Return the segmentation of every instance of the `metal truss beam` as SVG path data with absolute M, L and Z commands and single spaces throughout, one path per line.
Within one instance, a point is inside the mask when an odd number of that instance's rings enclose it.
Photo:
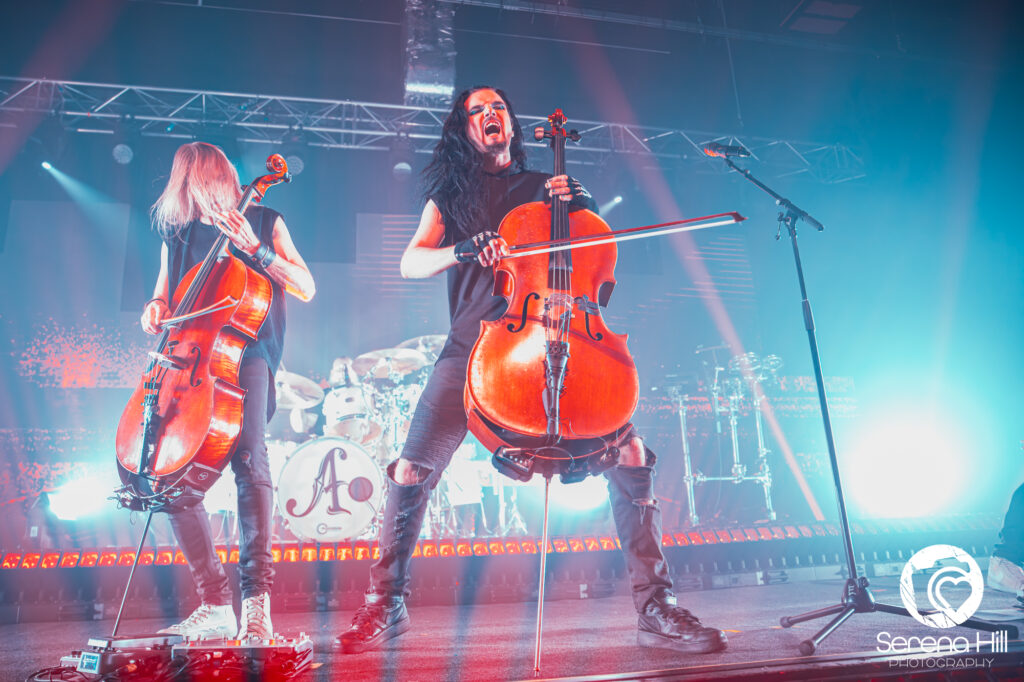
M 353 101 L 126 85 L 21 78 L 0 76 L 0 126 L 16 126 L 44 115 L 56 116 L 65 128 L 81 133 L 109 133 L 120 130 L 144 136 L 198 139 L 233 137 L 241 142 L 279 144 L 299 142 L 317 148 L 390 151 L 394 140 L 400 136 L 407 138 L 418 153 L 430 153 L 439 136 L 447 109 Z M 845 145 L 596 121 L 576 120 L 570 122 L 584 137 L 574 150 L 569 163 L 600 166 L 619 155 L 634 156 L 644 165 L 666 168 L 699 165 L 710 171 L 726 172 L 721 163 L 703 155 L 702 148 L 711 141 L 747 147 L 753 155 L 751 163 L 775 175 L 807 174 L 819 182 L 838 183 L 864 176 L 864 165 L 860 157 Z M 546 116 L 520 115 L 520 122 L 526 131 L 546 123 Z M 531 140 L 526 142 L 532 153 L 545 145 Z

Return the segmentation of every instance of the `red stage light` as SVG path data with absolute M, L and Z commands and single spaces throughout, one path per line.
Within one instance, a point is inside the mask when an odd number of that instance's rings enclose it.
M 568 552 L 569 549 L 568 544 L 565 539 L 561 538 L 557 538 L 548 544 L 552 544 L 555 552 L 559 553 L 563 553 Z
M 81 567 L 93 567 L 97 565 L 100 555 L 98 551 L 89 551 L 83 553 L 79 565 Z
M 60 552 L 51 552 L 44 555 L 41 562 L 41 568 L 52 568 L 57 566 L 60 561 Z
M 472 551 L 473 555 L 478 556 L 485 556 L 489 555 L 488 544 L 482 541 L 472 543 Z
M 350 560 L 354 559 L 354 549 L 350 546 L 339 546 L 337 552 L 337 560 L 342 561 Z
M 81 557 L 81 552 L 65 552 L 62 556 L 60 562 L 60 568 L 72 568 L 77 566 Z
M 21 563 L 20 568 L 35 568 L 38 566 L 41 556 L 39 553 L 27 553 Z
M 117 566 L 131 566 L 135 562 L 136 554 L 134 551 L 125 551 L 120 553 L 117 559 Z
M 19 553 L 9 553 L 4 556 L 3 561 L 0 565 L 4 569 L 10 569 L 17 568 L 21 560 L 22 555 Z
M 472 546 L 470 542 L 466 541 L 460 541 L 456 543 L 456 555 L 462 557 L 468 556 L 472 556 Z
M 156 565 L 171 565 L 173 562 L 173 551 L 169 550 L 165 550 L 163 551 L 159 551 L 157 554 Z
M 685 533 L 674 533 L 675 542 L 677 546 L 688 546 L 690 543 Z
M 99 566 L 113 566 L 117 564 L 118 555 L 118 551 L 114 550 L 112 551 L 103 551 L 100 555 L 98 563 Z
M 505 555 L 505 546 L 502 542 L 498 541 L 493 541 L 489 543 L 488 549 L 491 555 Z
M 177 549 L 174 554 L 174 564 L 181 565 L 187 565 L 187 561 L 182 551 Z
M 321 547 L 319 554 L 319 561 L 333 561 L 335 557 L 336 553 L 335 547 Z

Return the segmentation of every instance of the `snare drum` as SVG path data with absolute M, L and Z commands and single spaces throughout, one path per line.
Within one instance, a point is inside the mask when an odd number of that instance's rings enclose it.
M 323 402 L 323 412 L 326 419 L 324 430 L 324 436 L 336 436 L 363 444 L 373 443 L 379 439 L 383 430 L 382 426 L 373 419 L 372 399 L 366 396 L 361 385 L 336 387 L 326 395 Z
M 317 542 L 337 542 L 357 537 L 370 527 L 383 503 L 385 487 L 382 472 L 364 447 L 352 441 L 335 437 L 323 437 L 308 442 L 296 449 L 281 470 L 277 491 L 277 506 L 292 533 L 302 540 Z

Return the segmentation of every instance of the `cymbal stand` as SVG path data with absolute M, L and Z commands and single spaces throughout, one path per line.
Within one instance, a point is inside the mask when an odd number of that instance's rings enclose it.
M 876 602 L 870 590 L 867 577 L 859 575 L 854 551 L 828 406 L 814 323 L 803 271 L 797 239 L 797 224 L 801 219 L 822 232 L 825 227 L 810 215 L 754 177 L 749 170 L 738 167 L 728 156 L 722 156 L 723 162 L 773 198 L 782 211 L 778 214 L 779 228 L 778 239 L 784 226 L 790 237 L 801 298 L 801 304 L 815 377 L 823 424 L 832 472 L 846 561 L 847 577 L 839 603 L 792 617 L 781 617 L 780 624 L 785 628 L 807 621 L 831 616 L 830 621 L 812 637 L 800 643 L 799 650 L 804 656 L 813 654 L 822 641 L 837 629 L 855 613 L 880 612 L 910 617 L 910 612 L 904 607 Z M 1017 638 L 1017 627 L 1006 623 L 993 623 L 974 618 L 962 621 L 961 626 L 988 631 L 1007 631 L 1009 637 Z
M 755 379 L 750 379 L 758 397 L 755 401 L 755 417 L 758 436 L 758 472 L 748 475 L 746 466 L 740 460 L 738 422 L 739 424 L 739 405 L 741 397 L 741 385 L 737 377 L 726 382 L 728 389 L 728 418 L 731 442 L 732 467 L 729 475 L 715 476 L 706 476 L 699 471 L 694 474 L 689 474 L 697 485 L 709 482 L 730 482 L 737 485 L 746 482 L 755 482 L 763 488 L 766 511 L 771 521 L 776 519 L 771 496 L 772 479 L 767 459 L 768 451 L 764 444 L 763 429 L 759 407 L 763 396 L 754 383 Z M 691 523 L 696 524 L 696 516 L 691 507 Z M 684 458 L 684 468 L 688 469 L 689 456 Z M 684 436 L 684 453 L 689 449 Z M 684 469 L 684 483 L 687 475 Z
M 689 523 L 693 526 L 699 525 L 699 516 L 696 509 L 695 498 L 695 488 L 696 478 L 693 473 L 690 447 L 688 435 L 687 420 L 688 407 L 686 401 L 690 397 L 676 386 L 670 386 L 667 392 L 675 404 L 679 416 L 682 440 L 684 472 L 683 481 L 687 499 Z M 717 381 L 715 390 L 717 393 Z
M 771 492 L 772 488 L 772 477 L 768 457 L 770 451 L 766 446 L 761 409 L 761 405 L 764 399 L 764 395 L 759 385 L 753 385 L 755 395 L 753 402 L 758 455 L 757 460 L 758 472 L 755 478 L 761 483 L 764 492 L 765 506 L 769 519 L 773 521 L 777 518 L 773 505 Z
M 503 536 L 515 535 L 518 536 L 523 536 L 527 535 L 527 527 L 518 507 L 517 501 L 518 493 L 518 486 L 512 485 L 508 505 L 508 512 L 506 517 L 504 506 L 500 507 L 502 517 L 507 520 L 501 524 Z

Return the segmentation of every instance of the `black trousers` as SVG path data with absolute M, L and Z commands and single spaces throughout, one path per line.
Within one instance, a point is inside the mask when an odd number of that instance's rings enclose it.
M 242 425 L 235 451 L 230 461 L 237 488 L 238 519 L 240 528 L 239 567 L 242 599 L 270 591 L 274 574 L 271 551 L 272 527 L 273 487 L 265 438 L 267 421 L 273 413 L 276 400 L 273 394 L 274 384 L 266 361 L 259 357 L 243 360 L 240 370 L 239 385 L 247 391 L 244 400 Z M 169 520 L 178 543 L 186 558 L 198 593 L 204 604 L 221 605 L 232 604 L 232 595 L 226 574 L 214 548 L 208 514 L 203 504 L 199 504 L 168 512 Z
M 388 469 L 388 494 L 380 536 L 380 558 L 371 568 L 371 592 L 392 596 L 406 595 L 408 591 L 410 560 L 420 533 L 430 494 L 467 432 L 467 420 L 463 404 L 463 391 L 467 373 L 467 359 L 450 358 L 438 362 L 419 400 L 401 456 L 427 472 L 418 485 L 400 485 L 393 478 L 394 463 Z M 606 472 L 611 505 L 631 581 L 636 608 L 640 612 L 651 598 L 671 591 L 672 584 L 661 548 L 661 516 L 653 491 L 654 454 L 647 450 L 647 466 L 634 467 L 618 466 Z
M 1003 526 L 1000 533 L 1000 542 L 996 544 L 992 554 L 1014 562 L 1024 565 L 1024 483 L 1014 491 L 1005 516 Z

